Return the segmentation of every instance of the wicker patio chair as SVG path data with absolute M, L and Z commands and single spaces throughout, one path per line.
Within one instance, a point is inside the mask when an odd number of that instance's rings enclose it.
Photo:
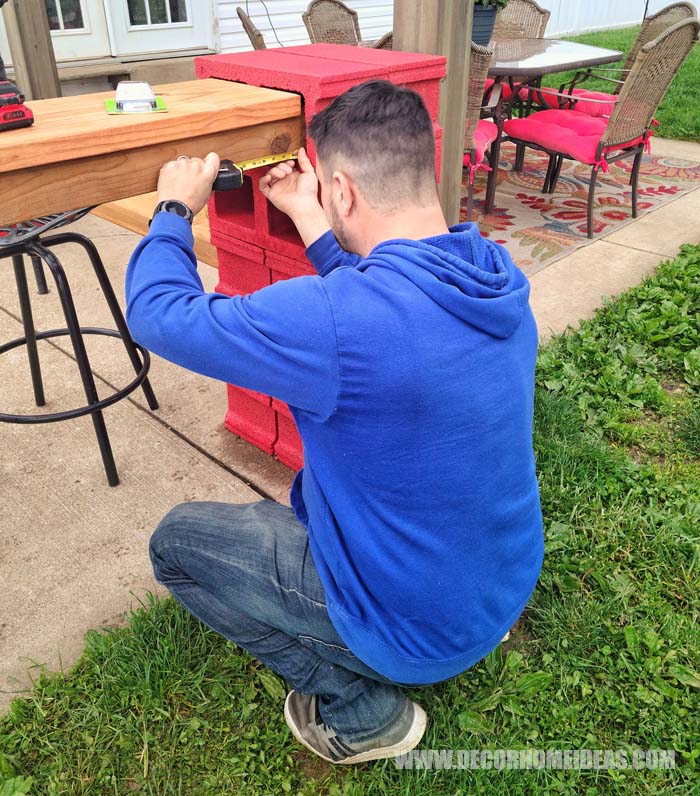
M 678 2 L 665 7 L 655 14 L 645 18 L 638 34 L 629 52 L 622 69 L 622 74 L 628 74 L 632 67 L 640 50 L 649 42 L 654 40 L 670 27 L 678 22 L 688 19 L 698 18 L 695 7 L 690 2 Z M 618 94 L 623 86 L 618 82 L 613 93 Z
M 543 38 L 550 16 L 550 11 L 542 8 L 533 0 L 509 0 L 506 6 L 500 9 L 497 14 L 492 37 L 493 41 L 520 38 Z
M 244 29 L 249 38 L 252 45 L 255 50 L 261 50 L 267 48 L 263 35 L 259 29 L 254 24 L 246 12 L 241 7 L 237 7 L 236 11 Z
M 506 41 L 510 39 L 535 38 L 543 38 L 550 16 L 550 11 L 543 8 L 534 0 L 509 0 L 506 6 L 500 9 L 497 14 L 491 41 Z M 526 115 L 530 113 L 533 99 L 528 95 L 524 100 L 519 99 L 514 103 L 510 105 L 510 113 L 517 107 L 519 115 Z M 503 87 L 503 98 L 507 99 L 513 91 L 517 91 L 520 83 L 528 83 L 528 78 L 524 77 L 517 81 L 509 80 Z M 516 156 L 515 171 L 521 170 L 524 153 L 520 147 Z
M 484 83 L 494 51 L 471 42 L 470 66 L 465 125 L 463 167 L 468 170 L 468 193 L 466 219 L 470 221 L 473 201 L 473 183 L 476 170 L 480 168 L 487 168 L 489 172 L 484 208 L 487 213 L 492 209 L 494 197 L 500 146 L 500 130 L 497 124 L 482 117 L 483 104 Z M 495 106 L 499 99 L 500 84 L 497 90 L 492 92 L 489 98 L 489 106 Z M 488 166 L 483 163 L 488 149 Z
M 358 46 L 361 40 L 361 36 L 357 12 L 349 8 L 338 0 L 312 0 L 307 9 L 302 15 L 311 43 L 327 43 L 353 45 Z
M 638 176 L 643 154 L 648 147 L 655 113 L 673 79 L 697 40 L 700 27 L 698 19 L 687 19 L 676 23 L 639 50 L 609 118 L 597 117 L 567 109 L 553 109 L 541 111 L 524 118 L 505 120 L 504 127 L 505 136 L 513 142 L 550 154 L 550 160 L 542 192 L 553 192 L 564 158 L 588 164 L 592 167 L 587 206 L 587 235 L 592 238 L 592 218 L 594 193 L 599 169 L 607 170 L 609 164 L 623 158 L 634 158 L 630 182 L 632 186 L 632 217 L 637 217 Z
M 393 49 L 393 30 L 384 35 L 373 44 L 373 48 L 378 49 L 386 49 L 390 50 Z
M 575 109 L 592 115 L 609 116 L 619 93 L 640 49 L 677 22 L 697 17 L 694 5 L 687 2 L 678 2 L 664 8 L 652 16 L 646 17 L 622 67 L 595 67 L 578 71 L 570 82 L 560 85 L 559 92 L 576 98 Z M 541 92 L 533 92 L 533 101 L 542 108 L 573 107 L 566 97 L 560 97 L 544 88 Z M 610 82 L 613 86 L 610 93 L 577 88 L 591 77 Z M 603 102 L 588 103 L 588 99 L 607 100 L 607 104 Z M 617 73 L 618 77 L 612 78 L 609 73 Z

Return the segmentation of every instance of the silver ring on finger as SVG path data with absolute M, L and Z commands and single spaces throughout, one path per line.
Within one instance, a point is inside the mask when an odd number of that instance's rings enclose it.
M 181 155 L 177 157 L 177 160 L 189 160 L 190 158 L 189 156 L 185 155 Z

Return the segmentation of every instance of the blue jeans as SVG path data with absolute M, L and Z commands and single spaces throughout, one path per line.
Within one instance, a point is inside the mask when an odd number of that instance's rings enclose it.
M 399 713 L 407 698 L 395 683 L 370 668 L 350 651 L 332 624 L 327 611 L 324 591 L 310 552 L 306 530 L 290 509 L 267 499 L 257 503 L 241 505 L 201 502 L 178 505 L 165 516 L 151 538 L 150 553 L 156 578 L 199 620 L 241 647 L 286 680 L 298 692 L 318 695 L 319 711 L 324 722 L 349 741 L 367 740 L 380 735 Z

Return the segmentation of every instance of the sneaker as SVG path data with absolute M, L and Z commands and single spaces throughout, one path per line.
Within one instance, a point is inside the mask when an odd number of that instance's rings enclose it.
M 351 742 L 345 740 L 330 727 L 323 722 L 318 709 L 317 695 L 305 695 L 293 690 L 286 697 L 284 708 L 285 719 L 295 738 L 307 748 L 328 762 L 339 764 L 348 764 L 393 757 L 409 751 L 419 743 L 426 728 L 427 718 L 426 714 L 420 706 L 408 700 L 399 715 L 381 736 L 367 741 Z

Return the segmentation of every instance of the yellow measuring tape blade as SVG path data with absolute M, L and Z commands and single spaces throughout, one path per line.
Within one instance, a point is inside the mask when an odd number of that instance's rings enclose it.
M 241 171 L 249 170 L 288 160 L 296 160 L 298 155 L 298 150 L 286 153 L 263 156 L 245 161 L 235 164 Z

